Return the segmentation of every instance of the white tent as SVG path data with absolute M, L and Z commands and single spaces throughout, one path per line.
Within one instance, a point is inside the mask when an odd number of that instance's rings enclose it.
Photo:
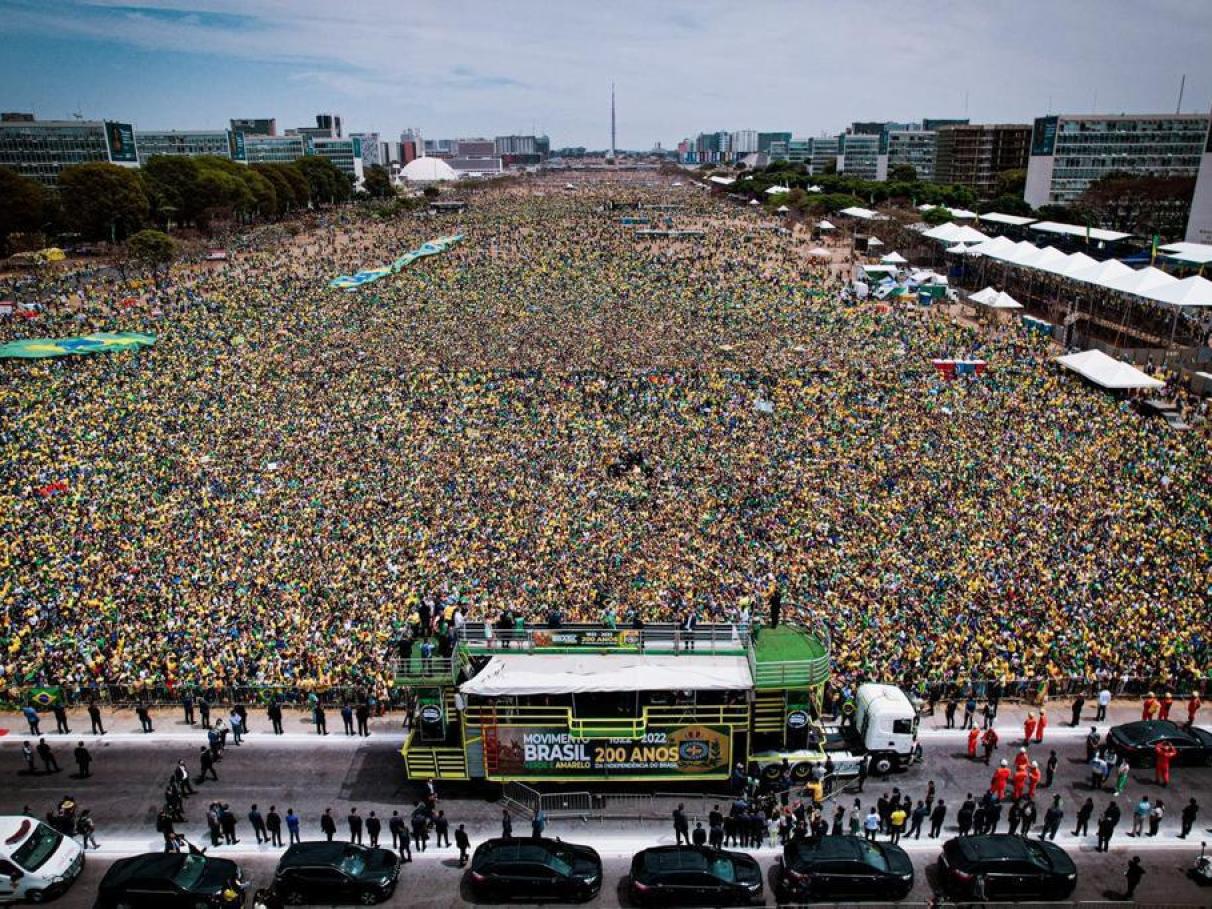
M 947 277 L 929 270 L 920 270 L 912 274 L 909 279 L 912 283 L 919 284 L 938 284 L 947 285 L 948 281 Z
M 987 286 L 981 290 L 968 295 L 969 300 L 986 306 L 998 296 L 998 291 L 991 286 Z
M 785 205 L 778 206 L 777 213 L 786 213 L 790 211 L 789 207 Z
M 884 245 L 882 241 L 877 237 L 869 237 L 867 242 L 868 248 L 882 246 Z
M 827 220 L 821 220 L 817 226 L 819 230 L 835 230 L 836 226 Z
M 1008 310 L 1021 309 L 1024 307 L 1020 303 L 1004 291 L 997 294 L 995 298 L 986 305 L 993 309 Z
M 1176 242 L 1158 248 L 1168 258 L 1186 263 L 1199 265 L 1212 263 L 1212 245 L 1192 242 Z
M 751 206 L 757 206 L 761 204 L 758 200 L 754 199 L 749 202 L 750 207 Z
M 669 655 L 613 654 L 509 654 L 493 656 L 483 670 L 460 686 L 462 694 L 489 697 L 517 695 L 570 694 L 597 692 L 669 691 L 678 690 L 749 690 L 754 683 L 745 657 L 702 655 L 690 659 Z
M 1134 273 L 1133 269 L 1114 259 L 1110 259 L 1085 268 L 1075 270 L 1071 269 L 1066 272 L 1066 276 L 1074 280 L 1101 286 L 1108 286 L 1108 282 L 1125 278 Z
M 877 216 L 875 211 L 859 207 L 849 207 L 838 212 L 840 214 L 862 220 L 872 220 Z
M 955 236 L 956 232 L 960 230 L 960 226 L 948 221 L 947 223 L 937 226 L 923 232 L 923 236 L 932 239 L 940 240 L 946 242 L 956 242 Z
M 815 185 L 811 185 L 804 188 L 807 193 L 823 193 L 822 187 Z
M 968 251 L 968 247 L 962 243 L 957 243 L 956 245 L 947 247 L 944 252 L 948 254 L 953 254 L 960 255 L 964 254 Z
M 1071 271 L 1080 271 L 1092 265 L 1096 264 L 1096 260 L 1080 252 L 1071 254 L 1066 260 L 1058 260 L 1054 263 L 1043 268 L 1042 270 L 1051 273 L 1066 276 Z
M 1205 307 L 1212 306 L 1212 281 L 1198 276 L 1193 276 L 1182 279 L 1146 294 L 1147 298 L 1160 302 L 1185 307 Z
M 958 220 L 972 220 L 977 218 L 978 214 L 974 211 L 962 209 L 956 209 L 949 209 L 951 217 Z
M 832 253 L 828 250 L 822 247 L 816 247 L 808 251 L 808 256 L 816 258 L 832 258 Z
M 882 257 L 880 261 L 883 264 L 904 264 L 908 261 L 897 252 L 894 251 Z
M 767 188 L 764 192 L 768 195 L 790 192 L 790 187 L 776 185 Z
M 949 222 L 923 232 L 923 236 L 929 238 L 951 243 L 980 243 L 989 239 L 986 235 L 968 226 L 962 226 Z
M 1113 279 L 1105 285 L 1111 289 L 1132 295 L 1145 296 L 1151 291 L 1159 290 L 1168 285 L 1179 281 L 1174 276 L 1152 266 L 1147 267 L 1117 279 Z
M 1015 248 L 1016 244 L 1008 238 L 1003 236 L 999 236 L 977 244 L 970 249 L 969 253 L 977 255 L 985 255 L 993 257 L 997 257 L 1004 252 Z
M 1054 247 L 1045 247 L 1033 261 L 1031 267 L 1041 270 L 1046 270 L 1048 266 L 1063 262 L 1067 263 L 1070 257 Z
M 1057 362 L 1102 387 L 1109 389 L 1135 389 L 1163 387 L 1165 383 L 1152 377 L 1131 365 L 1113 358 L 1099 350 L 1094 349 L 1056 358 Z
M 710 182 L 716 184 L 716 185 L 727 186 L 731 185 L 737 181 L 733 178 L 715 175 L 708 178 Z

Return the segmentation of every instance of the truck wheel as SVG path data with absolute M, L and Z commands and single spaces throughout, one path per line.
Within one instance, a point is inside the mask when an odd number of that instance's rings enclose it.
M 870 773 L 880 776 L 886 776 L 894 770 L 896 765 L 895 761 L 888 755 L 878 755 L 872 757 L 870 767 Z
M 762 777 L 769 782 L 776 782 L 781 776 L 782 769 L 780 764 L 776 763 L 771 763 L 762 768 Z
M 26 900 L 31 903 L 43 903 L 46 899 L 44 891 L 40 890 L 30 890 L 25 896 Z
M 810 778 L 812 773 L 812 766 L 807 762 L 799 762 L 792 766 L 792 777 L 794 781 L 802 783 Z

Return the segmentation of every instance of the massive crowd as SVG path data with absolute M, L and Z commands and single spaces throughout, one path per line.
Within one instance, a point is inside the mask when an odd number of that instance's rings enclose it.
M 788 613 L 826 621 L 839 673 L 893 680 L 1139 675 L 1187 682 L 1210 667 L 1206 603 L 1212 595 L 1212 472 L 1207 423 L 1177 434 L 1052 367 L 1043 343 L 1009 327 L 988 333 L 918 309 L 844 305 L 838 272 L 807 257 L 808 238 L 764 228 L 762 216 L 652 177 L 650 182 L 532 182 L 477 194 L 464 214 L 383 220 L 346 210 L 324 215 L 298 234 L 273 226 L 246 237 L 225 264 L 180 265 L 159 287 L 102 273 L 0 287 L 0 295 L 44 305 L 37 320 L 0 323 L 0 340 L 115 330 L 152 331 L 159 340 L 149 351 L 0 364 L 0 688 L 38 683 L 156 685 L 390 686 L 390 644 L 417 603 L 461 604 L 469 618 L 494 618 L 504 606 L 540 621 L 557 602 L 568 620 L 597 620 L 603 604 L 656 621 L 698 610 L 700 621 L 725 620 L 778 584 Z M 466 235 L 461 245 L 354 293 L 328 289 L 328 281 L 452 231 Z M 704 229 L 703 239 L 641 241 L 604 205 L 610 200 L 679 204 L 673 224 Z M 949 356 L 988 359 L 984 377 L 943 381 L 929 360 Z

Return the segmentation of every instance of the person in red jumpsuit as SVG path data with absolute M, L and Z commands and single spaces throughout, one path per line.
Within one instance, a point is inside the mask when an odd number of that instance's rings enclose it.
M 1141 717 L 1142 721 L 1146 721 L 1154 719 L 1160 707 L 1159 703 L 1153 692 L 1148 692 L 1142 704 L 1142 713 Z
M 1028 797 L 1034 799 L 1042 774 L 1037 761 L 1032 761 L 1028 770 L 1028 788 L 1027 793 Z
M 1024 745 L 1029 745 L 1036 731 L 1036 720 L 1033 713 L 1028 713 L 1024 723 Z
M 1006 789 L 1011 773 L 1006 761 L 1002 760 L 1000 765 L 993 775 L 991 783 L 990 790 L 1000 799 L 1004 799 Z
M 1197 713 L 1201 706 L 1202 702 L 1197 692 L 1192 692 L 1191 696 L 1187 703 L 1188 720 L 1186 725 L 1189 728 L 1194 725 Z
M 1027 786 L 1028 776 L 1027 767 L 1020 767 L 1015 770 L 1012 778 L 1013 792 L 1013 799 L 1016 801 L 1022 798 Z
M 1164 720 L 1169 720 L 1170 714 L 1174 699 L 1172 693 L 1166 692 L 1160 701 L 1159 710 L 1159 719 Z
M 1047 724 L 1047 719 L 1046 708 L 1041 707 L 1037 721 L 1034 740 L 1037 744 L 1042 743 L 1044 734 Z
M 1024 747 L 1019 750 L 1015 757 L 1014 764 L 1015 771 L 1028 765 L 1030 759 L 1026 748 Z
M 969 758 L 975 760 L 977 752 L 977 749 L 980 738 L 980 730 L 974 726 L 968 733 L 967 742 L 967 750 Z
M 1155 747 L 1155 781 L 1163 787 L 1168 786 L 1170 779 L 1170 767 L 1172 759 L 1178 754 L 1176 749 L 1169 741 L 1161 741 Z

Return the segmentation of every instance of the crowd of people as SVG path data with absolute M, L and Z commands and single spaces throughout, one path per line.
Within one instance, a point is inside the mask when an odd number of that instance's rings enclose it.
M 332 210 L 299 229 L 262 228 L 231 247 L 227 263 L 184 263 L 158 284 L 101 270 L 0 286 L 0 296 L 41 305 L 36 319 L 0 324 L 0 339 L 134 329 L 158 336 L 153 349 L 85 357 L 0 361 L 0 687 L 8 693 L 37 684 L 224 691 L 240 685 L 311 691 L 345 685 L 387 697 L 394 647 L 414 609 L 491 620 L 505 608 L 524 621 L 542 621 L 557 607 L 568 622 L 634 614 L 648 621 L 726 621 L 780 590 L 784 618 L 825 621 L 840 677 L 899 681 L 1118 676 L 1170 679 L 1184 693 L 1212 664 L 1205 618 L 1212 574 L 1212 476 L 1207 423 L 1177 434 L 1052 367 L 1044 341 L 1009 327 L 984 331 L 917 308 L 843 304 L 838 270 L 807 257 L 804 233 L 767 230 L 761 215 L 652 176 L 577 185 L 539 179 L 476 193 L 463 214 L 378 219 L 352 209 Z M 463 243 L 353 293 L 328 288 L 331 278 L 383 263 L 435 236 L 459 232 Z M 642 240 L 607 202 L 673 203 L 672 223 L 704 230 L 703 238 Z M 989 362 L 984 376 L 946 381 L 931 366 L 932 357 L 977 357 Z

